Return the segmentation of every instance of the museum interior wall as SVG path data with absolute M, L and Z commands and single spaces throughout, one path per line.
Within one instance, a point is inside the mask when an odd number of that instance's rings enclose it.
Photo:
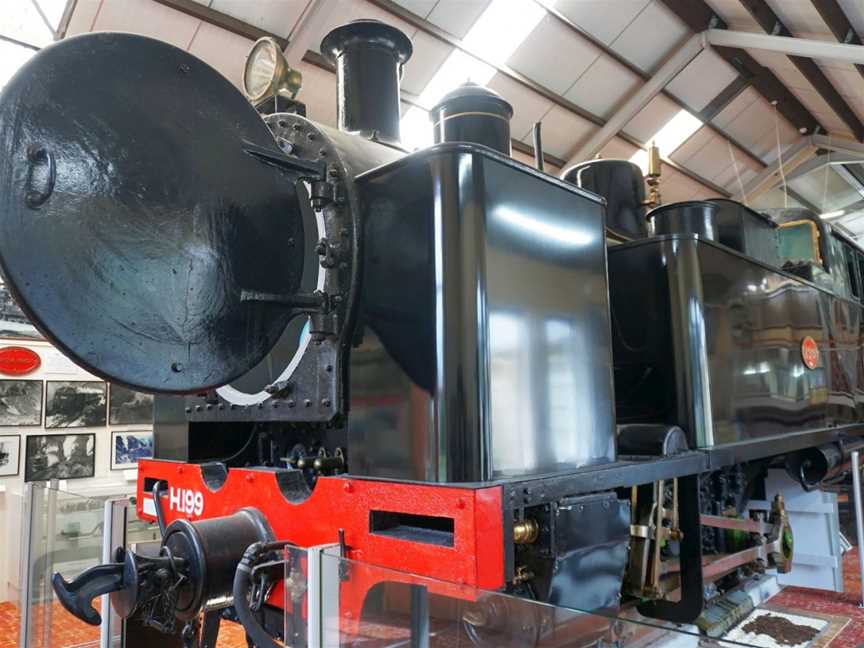
M 0 320 L 0 601 L 17 600 L 18 594 L 23 503 L 26 483 L 57 479 L 60 490 L 97 498 L 133 494 L 135 485 L 137 457 L 152 455 L 152 398 L 105 382 L 75 365 L 50 344 Z M 57 518 L 57 529 L 67 537 L 102 531 L 97 526 L 102 520 L 94 516 L 92 529 L 84 528 L 79 516 L 67 515 L 60 509 Z M 67 522 L 70 528 L 64 529 L 64 517 L 75 522 Z

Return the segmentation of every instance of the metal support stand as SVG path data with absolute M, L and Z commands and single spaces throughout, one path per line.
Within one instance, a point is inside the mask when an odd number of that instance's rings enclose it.
M 341 644 L 339 627 L 340 611 L 339 595 L 341 583 L 340 572 L 345 566 L 342 562 L 340 544 L 329 544 L 311 547 L 306 550 L 307 558 L 307 579 L 306 588 L 307 610 L 306 647 L 311 648 L 321 648 Z M 286 645 L 294 645 L 288 641 L 294 629 L 287 626 L 289 615 L 285 614 L 286 624 L 284 633 Z M 286 573 L 286 594 L 292 589 L 287 584 L 287 580 L 297 578 L 291 573 Z M 301 641 L 303 637 L 294 637 Z M 292 550 L 286 549 L 289 554 Z
M 853 486 L 853 498 L 856 522 L 857 544 L 859 552 L 859 560 L 861 591 L 861 600 L 858 607 L 864 607 L 864 560 L 861 553 L 864 546 L 864 505 L 862 505 L 861 474 L 861 468 L 859 451 L 852 451 L 851 457 Z
M 102 563 L 106 564 L 115 561 L 114 553 L 115 548 L 121 547 L 125 548 L 127 544 L 128 498 L 118 498 L 105 501 L 103 512 Z M 101 600 L 101 612 L 102 622 L 100 628 L 100 648 L 111 648 L 115 646 L 114 637 L 119 637 L 118 646 L 122 647 L 124 643 L 123 621 L 114 611 L 110 604 L 110 595 L 102 595 Z
M 39 581 L 41 588 L 40 600 L 44 610 L 42 626 L 42 633 L 43 641 L 47 642 L 51 635 L 51 629 L 53 622 L 53 605 L 54 593 L 51 585 L 51 581 L 54 564 L 55 546 L 57 534 L 57 504 L 60 485 L 58 479 L 50 479 L 45 490 L 46 499 L 44 571 L 42 577 Z
M 32 556 L 32 543 L 34 522 L 35 498 L 41 490 L 34 488 L 33 483 L 25 483 L 23 495 L 19 574 L 19 582 L 20 586 L 19 599 L 20 622 L 19 631 L 19 648 L 28 648 L 31 631 L 32 577 L 31 567 L 33 563 Z
M 429 624 L 429 608 L 428 591 L 426 587 L 422 585 L 411 585 L 410 590 L 410 611 L 411 627 L 410 644 L 411 648 L 429 648 L 430 631 Z

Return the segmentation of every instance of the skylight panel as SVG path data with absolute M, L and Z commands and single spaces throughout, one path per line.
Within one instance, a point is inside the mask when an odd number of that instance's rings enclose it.
M 400 125 L 403 143 L 410 149 L 431 145 L 433 139 L 432 126 L 429 122 L 427 113 L 447 92 L 468 81 L 483 85 L 488 84 L 497 72 L 494 65 L 503 64 L 527 37 L 546 13 L 545 9 L 532 0 L 493 0 L 471 28 L 463 40 L 465 47 L 477 56 L 456 48 L 436 72 L 419 95 L 417 102 L 422 108 L 411 107 L 402 118 Z
M 455 50 L 442 65 L 419 95 L 418 103 L 426 109 L 430 109 L 449 91 L 461 84 L 470 81 L 482 85 L 487 84 L 496 73 L 495 68 L 460 50 Z
M 463 41 L 466 47 L 484 59 L 496 65 L 505 63 L 510 56 L 522 43 L 533 30 L 546 13 L 544 8 L 531 0 L 493 0 L 469 31 Z
M 3 41 L 0 41 L 0 91 L 4 87 L 9 80 L 23 64 L 27 62 L 36 52 L 34 50 Z
M 409 150 L 414 150 L 432 145 L 433 143 L 433 132 L 427 111 L 412 105 L 401 119 L 400 125 L 401 143 Z
M 659 149 L 663 158 L 668 158 L 676 150 L 703 125 L 702 121 L 687 111 L 683 109 L 677 113 L 658 131 L 649 139 L 649 143 L 654 143 Z M 629 160 L 638 165 L 642 170 L 643 174 L 647 173 L 648 159 L 647 151 L 640 149 Z

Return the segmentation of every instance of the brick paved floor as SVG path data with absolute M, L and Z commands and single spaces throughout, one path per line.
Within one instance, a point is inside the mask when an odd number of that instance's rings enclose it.
M 36 606 L 34 613 L 34 639 L 31 643 L 32 648 L 68 648 L 84 646 L 95 643 L 98 647 L 99 635 L 99 628 L 84 623 L 69 614 L 60 604 L 55 602 L 51 608 L 51 620 L 49 628 L 49 639 L 44 641 L 45 606 Z M 0 648 L 17 648 L 18 642 L 20 617 L 17 605 L 9 602 L 0 602 Z M 246 648 L 245 635 L 241 626 L 223 620 L 216 648 Z

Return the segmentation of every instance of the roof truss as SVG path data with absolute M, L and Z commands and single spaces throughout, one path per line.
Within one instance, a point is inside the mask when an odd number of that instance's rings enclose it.
M 854 111 L 836 89 L 815 61 L 810 58 L 788 55 L 790 60 L 832 109 L 844 122 L 859 141 L 864 141 L 864 126 L 857 116 Z M 765 0 L 739 0 L 766 33 L 776 36 L 795 37 L 792 33 L 770 7 Z
M 752 80 L 752 86 L 768 101 L 776 105 L 779 112 L 802 134 L 811 134 L 817 132 L 827 132 L 825 128 L 785 85 L 769 70 L 760 64 L 746 51 L 738 48 L 716 47 L 715 51 L 744 77 Z M 704 0 L 662 0 L 666 6 L 683 20 L 692 31 L 699 32 L 708 29 L 727 29 L 727 24 L 711 8 Z

